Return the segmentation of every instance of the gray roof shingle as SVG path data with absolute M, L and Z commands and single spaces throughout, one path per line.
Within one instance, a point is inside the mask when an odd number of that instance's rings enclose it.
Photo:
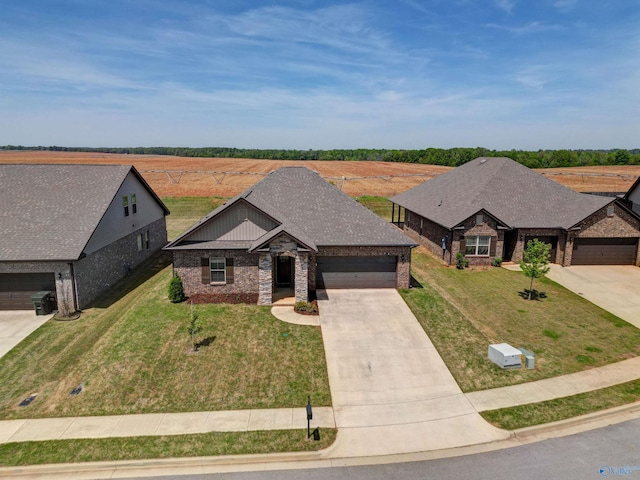
M 280 225 L 278 229 L 289 232 L 299 240 L 314 249 L 323 246 L 416 246 L 417 244 L 395 227 L 330 184 L 316 173 L 304 167 L 284 167 L 272 173 L 256 184 L 205 217 L 167 246 L 168 250 L 178 245 L 196 228 L 212 218 L 241 198 L 277 221 Z M 258 241 L 251 248 L 258 247 Z
M 392 202 L 450 229 L 483 209 L 511 228 L 570 228 L 614 200 L 614 199 L 579 193 L 561 185 L 508 158 L 481 158 L 476 159 L 391 198 Z
M 69 261 L 78 259 L 128 173 L 132 170 L 145 186 L 149 188 L 132 166 L 122 165 L 76 165 L 2 164 L 0 168 L 0 261 L 23 261 L 46 260 Z M 164 210 L 168 212 L 162 202 L 158 199 Z

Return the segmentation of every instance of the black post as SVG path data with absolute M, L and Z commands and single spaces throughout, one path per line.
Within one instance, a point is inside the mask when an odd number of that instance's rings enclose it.
M 308 402 L 306 406 L 307 417 L 308 425 L 308 437 L 309 439 L 311 435 L 310 428 L 310 421 L 312 418 L 312 407 L 310 401 L 310 396 L 308 396 Z

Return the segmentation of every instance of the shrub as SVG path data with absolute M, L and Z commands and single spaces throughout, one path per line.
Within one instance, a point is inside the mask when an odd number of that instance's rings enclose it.
M 498 257 L 496 257 L 493 261 L 492 259 L 491 265 L 495 267 L 501 267 L 502 261 L 503 261 L 502 258 Z
M 456 268 L 461 270 L 469 266 L 469 260 L 465 258 L 463 254 L 461 252 L 457 252 L 459 253 L 456 253 Z
M 295 303 L 294 307 L 294 311 L 301 313 L 312 314 L 317 314 L 318 310 L 317 305 L 313 302 L 300 301 Z
M 181 278 L 177 274 L 169 281 L 168 292 L 168 297 L 172 303 L 178 303 L 183 302 L 186 298 L 184 291 L 183 284 Z

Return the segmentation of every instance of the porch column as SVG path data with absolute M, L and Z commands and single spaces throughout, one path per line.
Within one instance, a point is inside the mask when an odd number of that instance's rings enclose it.
M 308 301 L 308 253 L 304 252 L 298 252 L 295 258 L 295 297 L 296 301 Z
M 259 294 L 258 305 L 268 305 L 273 303 L 273 260 L 270 253 L 266 252 L 267 253 L 260 253 L 259 260 Z

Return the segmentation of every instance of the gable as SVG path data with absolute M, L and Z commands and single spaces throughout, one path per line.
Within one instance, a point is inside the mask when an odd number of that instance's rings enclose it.
M 634 184 L 626 195 L 625 198 L 631 203 L 631 207 L 634 212 L 640 214 L 640 177 Z
M 583 220 L 578 225 L 580 228 L 578 235 L 582 237 L 640 237 L 640 219 L 632 214 L 618 202 L 616 200 L 606 207 L 599 210 Z M 613 205 L 613 215 L 608 215 L 607 209 Z
M 211 218 L 181 240 L 183 242 L 229 241 L 249 241 L 254 240 L 260 237 L 277 226 L 275 221 L 245 201 L 240 201 Z
M 165 212 L 154 196 L 131 170 L 120 186 L 95 230 L 85 248 L 84 253 L 89 254 L 162 218 Z M 124 216 L 123 197 L 127 196 L 129 215 Z M 133 213 L 133 195 L 135 195 L 136 211 Z

